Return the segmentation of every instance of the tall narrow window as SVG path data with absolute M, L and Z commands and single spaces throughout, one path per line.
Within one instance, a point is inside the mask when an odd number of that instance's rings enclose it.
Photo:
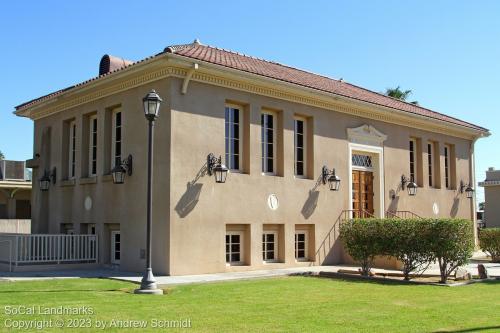
M 295 258 L 298 260 L 307 260 L 307 233 L 304 229 L 304 231 L 296 231 L 295 234 Z
M 88 161 L 89 159 L 89 176 L 95 176 L 97 171 L 97 116 L 96 115 L 89 117 L 89 156 Z
M 450 147 L 447 145 L 445 145 L 444 148 L 444 160 L 445 186 L 448 190 L 449 189 L 451 188 L 450 183 Z
M 416 149 L 416 140 L 414 139 L 410 139 L 409 144 L 409 149 L 410 157 L 409 155 L 410 165 L 410 180 L 414 182 L 417 182 L 416 171 L 417 173 L 417 168 Z
M 433 160 L 434 156 L 433 151 L 433 143 L 429 142 L 427 145 L 428 168 L 428 177 L 429 185 L 430 187 L 434 186 L 434 179 Z
M 241 136 L 242 134 L 242 116 L 240 108 L 231 106 L 226 106 L 225 111 L 225 152 L 226 166 L 231 170 L 240 170 L 241 166 L 242 140 Z
M 274 113 L 266 112 L 261 113 L 261 152 L 262 162 L 262 172 L 269 174 L 275 174 L 276 162 L 276 118 Z
M 69 169 L 68 170 L 68 174 L 70 179 L 75 177 L 76 171 L 76 123 L 75 121 L 71 121 L 69 125 L 69 145 L 68 143 L 69 151 L 68 155 L 69 159 L 68 164 Z
M 121 163 L 122 157 L 122 147 L 123 149 L 122 140 L 122 111 L 115 111 L 113 115 L 112 132 L 112 159 L 111 163 L 112 167 L 113 167 Z
M 243 243 L 242 245 L 243 238 L 243 234 L 240 232 L 236 232 L 227 232 L 225 237 L 226 253 L 226 263 L 231 264 L 239 264 L 243 262 Z
M 294 144 L 295 148 L 294 152 L 295 156 L 295 175 L 301 177 L 306 176 L 306 162 L 305 164 L 306 158 L 306 120 L 300 118 L 295 119 L 294 132 Z
M 262 238 L 262 245 L 263 261 L 276 261 L 278 258 L 278 250 L 277 244 L 278 240 L 277 233 L 275 232 L 267 231 L 263 233 Z

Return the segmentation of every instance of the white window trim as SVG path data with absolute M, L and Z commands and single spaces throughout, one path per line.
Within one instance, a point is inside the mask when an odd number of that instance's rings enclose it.
M 417 140 L 414 138 L 410 138 L 409 142 L 412 142 L 413 144 L 413 151 L 414 152 L 410 151 L 410 147 L 408 147 L 409 151 L 413 158 L 413 168 L 414 166 L 413 182 L 418 183 L 418 170 L 417 151 Z M 410 181 L 411 179 L 411 166 L 409 169 Z M 411 164 L 411 158 L 409 162 L 410 164 Z
M 278 115 L 276 112 L 267 110 L 261 110 L 261 115 L 264 114 L 272 115 L 273 117 L 273 171 L 271 172 L 262 170 L 262 160 L 264 157 L 264 152 L 262 149 L 262 133 L 263 127 L 262 120 L 260 125 L 261 129 L 261 169 L 262 175 L 265 175 L 274 176 L 278 173 L 276 172 L 277 166 L 277 154 L 276 156 L 277 150 L 277 125 Z M 266 160 L 268 159 L 266 156 Z M 267 162 L 265 165 L 267 166 Z
M 73 120 L 69 122 L 68 151 L 68 179 L 74 179 L 76 175 L 76 154 L 77 150 L 76 139 L 76 122 L 77 121 Z
M 93 115 L 89 117 L 89 144 L 88 142 L 89 149 L 88 162 L 89 160 L 88 171 L 89 176 L 96 176 L 97 172 L 97 156 L 98 158 L 97 144 L 98 128 L 97 115 Z M 95 159 L 96 165 L 96 170 L 94 173 L 92 169 L 93 163 L 93 148 L 96 147 L 96 155 Z M 96 141 L 93 140 L 94 128 L 93 129 L 94 120 L 96 120 L 96 126 L 95 130 L 96 134 Z
M 279 239 L 278 238 L 278 232 L 276 231 L 269 231 L 265 230 L 262 235 L 264 236 L 270 234 L 274 235 L 274 243 L 273 245 L 274 259 L 264 259 L 263 257 L 263 263 L 275 263 L 279 261 L 278 252 L 279 247 L 278 246 Z M 267 252 L 267 241 L 263 241 L 263 246 L 265 243 L 264 251 L 263 249 L 262 254 L 264 254 L 264 252 Z
M 112 135 L 111 146 L 112 144 L 111 151 L 111 169 L 112 169 L 116 166 L 115 161 L 116 163 L 115 149 L 116 151 L 116 115 L 117 113 L 121 113 L 121 126 L 120 124 L 121 132 L 121 151 L 120 160 L 121 160 L 123 155 L 124 149 L 123 140 L 124 136 L 123 123 L 124 118 L 123 115 L 121 108 L 116 108 L 118 109 L 113 110 L 112 117 Z
M 428 140 L 427 145 L 427 169 L 428 175 L 427 180 L 428 186 L 432 188 L 436 187 L 436 183 L 435 164 L 435 153 L 434 142 Z M 428 183 L 430 179 L 432 184 Z M 430 175 L 429 171 L 431 171 Z M 429 149 L 430 146 L 430 151 Z
M 120 264 L 120 260 L 115 259 L 115 248 L 116 240 L 115 236 L 116 234 L 120 234 L 120 242 L 119 240 L 120 247 L 120 251 L 119 249 L 120 254 L 120 258 L 121 260 L 122 244 L 122 240 L 121 236 L 120 231 L 114 230 L 115 231 L 111 231 L 111 258 L 110 262 L 113 264 Z
M 295 178 L 307 178 L 307 158 L 308 150 L 307 139 L 308 133 L 307 120 L 305 117 L 295 116 L 294 119 L 294 174 Z M 296 170 L 297 160 L 297 140 L 296 125 L 296 121 L 303 121 L 303 134 L 302 132 L 303 139 L 303 175 L 298 175 Z
M 241 105 L 233 104 L 227 104 L 226 102 L 224 112 L 224 127 L 225 125 L 225 110 L 226 108 L 237 109 L 239 110 L 239 147 L 238 164 L 239 168 L 238 169 L 230 168 L 230 171 L 234 173 L 242 172 L 243 168 L 243 157 L 242 159 L 243 153 L 243 140 L 244 134 L 243 136 L 244 122 L 244 109 Z M 229 168 L 229 164 L 227 160 L 226 159 L 226 164 Z M 225 141 L 225 136 L 224 139 Z
M 307 230 L 297 230 L 295 231 L 294 242 L 294 249 L 295 255 L 294 253 L 295 259 L 298 263 L 299 262 L 309 261 L 309 255 L 308 251 L 309 241 L 309 231 Z M 297 235 L 299 234 L 303 234 L 305 235 L 304 242 L 304 257 L 300 258 L 297 257 L 298 252 L 296 244 L 297 242 Z
M 244 235 L 243 231 L 226 231 L 225 236 L 237 235 L 241 236 L 240 237 L 240 261 L 232 261 L 226 262 L 226 266 L 238 266 L 244 265 L 244 241 L 245 243 Z M 232 255 L 231 248 L 231 241 L 230 243 L 229 250 L 230 248 L 229 257 L 231 261 L 231 253 Z M 227 253 L 228 252 L 224 251 L 224 257 L 226 257 Z M 226 247 L 225 237 L 224 238 L 224 246 Z

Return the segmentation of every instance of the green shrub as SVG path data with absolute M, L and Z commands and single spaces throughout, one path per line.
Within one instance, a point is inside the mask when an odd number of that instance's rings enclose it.
M 403 263 L 403 274 L 405 280 L 410 280 L 410 273 L 420 273 L 424 271 L 434 259 L 432 254 L 429 250 L 430 244 L 431 224 L 431 220 L 425 219 L 393 219 L 388 221 L 391 226 L 387 229 L 386 236 L 390 245 L 387 249 L 385 254 L 396 258 Z
M 374 257 L 385 250 L 380 247 L 381 242 L 378 240 L 381 236 L 379 223 L 382 221 L 378 219 L 352 219 L 341 224 L 340 231 L 340 238 L 344 244 L 348 252 L 361 266 L 362 275 L 368 276 L 372 266 Z
M 479 230 L 479 244 L 482 250 L 489 253 L 491 257 L 493 262 L 500 262 L 500 228 L 488 228 Z
M 439 264 L 441 278 L 440 282 L 445 284 L 449 275 L 457 268 L 465 264 L 472 255 L 474 246 L 473 226 L 471 220 L 459 219 L 433 219 L 429 221 L 431 222 L 429 237 L 430 245 L 430 249 L 432 256 Z
M 353 219 L 342 224 L 340 230 L 340 237 L 347 251 L 356 261 L 360 263 L 363 275 L 369 275 L 375 256 L 392 256 L 403 262 L 403 273 L 406 280 L 410 280 L 410 273 L 414 272 L 419 273 L 426 269 L 431 262 L 438 261 L 441 275 L 441 282 L 446 282 L 447 277 L 458 267 L 464 264 L 472 254 L 473 248 L 473 231 L 471 222 L 467 220 L 453 219 L 397 219 Z

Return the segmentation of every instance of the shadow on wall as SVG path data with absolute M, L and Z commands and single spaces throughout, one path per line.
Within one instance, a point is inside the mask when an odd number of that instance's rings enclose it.
M 179 200 L 175 207 L 175 210 L 179 216 L 179 217 L 183 218 L 190 214 L 195 208 L 199 200 L 203 184 L 197 183 L 200 178 L 206 175 L 207 171 L 207 166 L 205 163 L 200 170 L 199 170 L 194 179 L 186 184 L 186 190 Z
M 392 212 L 396 212 L 398 209 L 399 201 L 400 197 L 395 190 L 390 190 L 389 195 L 389 196 L 391 200 L 388 209 L 388 211 Z
M 301 214 L 303 215 L 305 219 L 309 219 L 312 215 L 316 209 L 319 197 L 319 192 L 317 189 L 322 182 L 322 180 L 321 176 L 320 176 L 314 186 L 311 190 L 309 190 L 308 196 L 301 210 Z
M 455 197 L 453 201 L 452 207 L 450 211 L 450 215 L 453 219 L 454 218 L 457 216 L 459 207 L 460 199 L 457 197 Z
M 315 262 L 321 265 L 325 263 L 331 264 L 334 263 L 338 263 L 341 258 L 335 256 L 343 253 L 343 248 L 341 240 L 339 239 L 340 233 L 340 225 L 345 218 L 345 214 L 346 213 L 342 212 L 337 219 L 329 231 L 326 236 L 320 244 L 315 254 Z

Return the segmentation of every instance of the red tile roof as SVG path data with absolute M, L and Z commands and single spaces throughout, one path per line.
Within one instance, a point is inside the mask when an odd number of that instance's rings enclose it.
M 363 88 L 343 81 L 334 79 L 277 63 L 210 46 L 206 46 L 196 42 L 191 44 L 174 46 L 166 48 L 165 51 L 186 57 L 207 62 L 218 65 L 251 73 L 321 91 L 331 93 L 358 100 L 415 114 L 441 120 L 482 131 L 487 131 L 487 129 L 437 112 L 378 93 Z
M 117 68 L 109 72 L 78 84 L 52 93 L 19 105 L 16 110 L 20 109 L 61 94 L 71 89 L 91 82 L 135 64 L 147 60 L 164 53 L 172 53 L 180 56 L 210 63 L 274 79 L 325 92 L 395 109 L 413 114 L 443 121 L 480 131 L 489 131 L 484 128 L 425 108 L 377 93 L 343 81 L 330 78 L 281 64 L 214 47 L 204 45 L 196 41 L 194 43 L 167 47 L 164 52 L 134 63 L 126 63 L 123 67 Z

